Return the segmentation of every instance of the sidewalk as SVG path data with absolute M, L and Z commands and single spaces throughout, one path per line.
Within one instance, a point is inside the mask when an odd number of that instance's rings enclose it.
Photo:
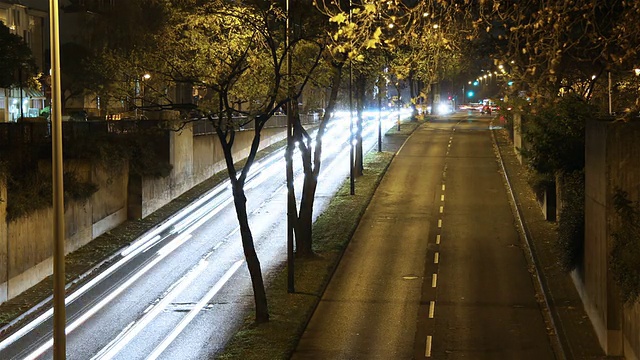
M 531 245 L 532 250 L 543 285 L 546 289 L 546 294 L 559 339 L 564 349 L 566 359 L 617 359 L 605 355 L 599 344 L 596 334 L 584 309 L 578 293 L 569 274 L 564 272 L 557 262 L 557 257 L 554 253 L 554 241 L 556 237 L 556 223 L 546 221 L 531 189 L 526 180 L 526 168 L 517 159 L 506 130 L 499 130 L 494 133 L 510 184 L 518 207 L 522 215 L 525 231 Z

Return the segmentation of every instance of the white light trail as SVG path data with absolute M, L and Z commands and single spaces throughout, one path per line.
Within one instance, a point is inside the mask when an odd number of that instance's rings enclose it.
M 154 350 L 146 359 L 157 359 L 161 354 L 177 337 L 184 329 L 207 304 L 220 290 L 244 262 L 244 260 L 239 260 L 231 266 L 231 267 L 223 276 L 207 293 L 183 319 L 178 325 Z

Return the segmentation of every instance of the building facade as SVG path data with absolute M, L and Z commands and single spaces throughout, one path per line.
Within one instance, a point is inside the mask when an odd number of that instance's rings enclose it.
M 39 71 L 42 72 L 45 67 L 45 20 L 48 16 L 46 11 L 29 7 L 19 1 L 5 0 L 0 0 L 0 20 L 9 28 L 12 33 L 22 37 L 31 50 Z M 38 117 L 40 112 L 46 105 L 46 99 L 42 90 L 20 86 L 12 88 L 0 88 L 0 122 L 17 122 L 21 117 L 28 118 Z

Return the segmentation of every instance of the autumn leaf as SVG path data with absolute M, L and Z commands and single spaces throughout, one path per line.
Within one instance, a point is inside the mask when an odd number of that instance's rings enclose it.
M 339 24 L 344 23 L 347 19 L 346 15 L 344 13 L 340 13 L 334 16 L 329 19 L 330 22 L 334 22 Z
M 375 49 L 378 41 L 375 39 L 368 39 L 365 43 L 366 50 L 367 49 Z

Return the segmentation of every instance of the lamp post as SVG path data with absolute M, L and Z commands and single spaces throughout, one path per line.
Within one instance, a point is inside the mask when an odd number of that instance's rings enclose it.
M 378 152 L 382 152 L 382 136 L 381 121 L 381 117 L 382 95 L 381 87 L 382 83 L 382 76 L 380 76 L 378 80 Z
M 60 60 L 59 45 L 58 0 L 49 0 L 50 26 L 51 62 L 52 94 L 51 118 L 52 138 L 52 166 L 53 200 L 53 303 L 54 310 L 53 319 L 53 355 L 55 360 L 62 360 L 66 358 L 66 335 L 65 331 L 66 323 L 65 296 L 65 256 L 63 178 L 62 133 Z
M 23 108 L 24 110 L 23 101 L 23 81 L 22 68 L 24 65 L 23 63 L 19 68 L 18 70 L 19 74 L 19 78 L 20 104 L 20 120 L 23 121 L 24 119 L 24 115 Z
M 350 170 L 350 194 L 355 196 L 354 162 L 355 158 L 354 149 L 355 145 L 353 143 L 354 138 L 353 125 L 353 96 L 352 92 L 353 78 L 353 69 L 352 62 L 350 54 L 349 61 L 349 122 L 350 122 L 349 126 L 350 132 L 349 140 L 350 152 L 350 162 L 349 166 Z M 349 3 L 349 22 L 353 21 L 352 20 L 352 1 L 350 0 Z
M 141 81 L 141 85 L 142 89 L 141 94 L 141 110 L 142 116 L 141 116 L 144 120 L 145 116 L 144 110 L 145 106 L 146 87 L 144 82 L 145 80 L 149 80 L 151 78 L 151 74 L 146 73 L 142 76 Z

